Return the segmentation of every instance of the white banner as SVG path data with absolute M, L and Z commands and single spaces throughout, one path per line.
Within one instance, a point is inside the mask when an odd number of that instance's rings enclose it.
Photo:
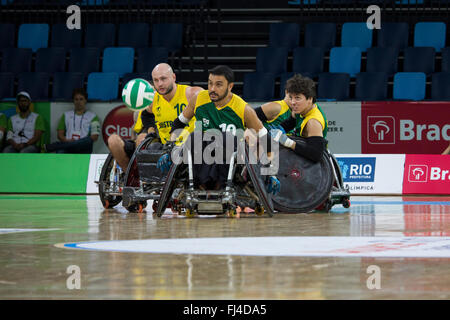
M 98 186 L 95 182 L 95 181 L 99 181 L 100 176 L 103 165 L 108 155 L 109 154 L 92 154 L 90 158 L 89 170 L 87 183 L 86 186 L 86 193 L 90 194 L 91 193 L 98 193 Z

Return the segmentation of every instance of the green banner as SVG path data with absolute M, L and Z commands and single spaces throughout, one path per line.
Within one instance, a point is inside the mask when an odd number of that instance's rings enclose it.
M 86 183 L 88 175 L 90 158 L 90 154 L 0 154 L 0 193 L 59 193 L 82 194 L 86 193 Z

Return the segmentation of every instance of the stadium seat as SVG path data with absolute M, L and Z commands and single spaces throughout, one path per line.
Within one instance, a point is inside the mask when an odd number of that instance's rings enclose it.
M 388 75 L 383 72 L 364 72 L 356 75 L 355 99 L 362 101 L 369 101 L 386 100 L 387 96 L 388 86 Z
M 15 47 L 15 37 L 16 33 L 15 26 L 14 24 L 0 24 L 0 48 L 11 48 Z
M 2 50 L 2 57 L 1 72 L 11 72 L 15 74 L 31 71 L 32 55 L 32 50 L 28 48 L 6 48 Z
M 419 22 L 415 24 L 414 35 L 414 47 L 435 47 L 436 52 L 440 52 L 443 47 L 445 47 L 446 33 L 446 27 L 445 23 L 441 22 Z
M 98 72 L 100 65 L 100 48 L 74 48 L 70 50 L 69 72 L 80 72 L 86 75 L 92 72 Z
M 152 80 L 150 71 L 147 73 L 129 73 L 125 74 L 122 78 L 122 86 L 123 86 L 128 82 L 131 80 L 138 78 L 144 79 L 148 81 L 150 81 Z
M 119 25 L 118 46 L 123 47 L 144 48 L 149 46 L 149 24 L 145 23 L 124 23 Z
M 42 72 L 26 72 L 18 74 L 18 83 L 17 92 L 24 91 L 28 92 L 34 101 L 39 100 L 47 100 L 49 96 L 49 81 L 50 77 L 48 73 Z
M 305 47 L 318 47 L 323 48 L 325 52 L 327 52 L 336 45 L 336 23 L 307 23 L 305 30 Z
M 406 100 L 423 100 L 425 97 L 426 81 L 426 77 L 425 73 L 418 73 L 402 72 L 398 72 L 394 76 L 393 99 Z
M 377 43 L 378 47 L 389 47 L 396 48 L 402 50 L 408 46 L 409 40 L 409 27 L 408 23 L 404 22 L 400 23 L 394 23 L 384 22 L 381 29 L 378 30 L 377 33 L 378 38 Z
M 128 47 L 109 47 L 105 49 L 103 55 L 102 72 L 115 72 L 119 74 L 119 77 L 121 77 L 126 73 L 130 73 L 133 71 L 134 63 L 134 48 Z
M 435 49 L 432 47 L 409 47 L 404 50 L 404 59 L 403 72 L 422 72 L 426 74 L 430 74 L 434 72 L 435 68 Z
M 88 79 L 87 86 L 88 100 L 96 100 L 107 101 L 116 100 L 118 97 L 119 80 L 119 76 L 117 73 L 95 72 L 89 74 Z
M 446 101 L 450 101 L 450 72 L 439 72 L 441 73 L 436 73 L 432 75 L 431 92 L 431 96 L 432 100 Z
M 373 30 L 368 28 L 366 22 L 348 22 L 343 24 L 342 28 L 341 39 L 341 47 L 359 47 L 362 52 L 366 52 L 372 45 Z
M 0 72 L 0 100 L 7 98 L 13 98 L 14 96 L 14 74 L 9 72 Z
M 270 23 L 269 42 L 269 47 L 285 47 L 291 50 L 299 46 L 300 34 L 300 28 L 299 24 L 295 23 Z
M 77 48 L 81 47 L 82 41 L 82 31 L 75 29 L 71 30 L 67 28 L 66 24 L 53 24 L 51 30 L 51 44 L 50 42 L 51 47 L 61 47 L 66 49 Z
M 338 100 L 336 101 L 344 100 L 348 100 L 349 96 L 350 77 L 348 73 L 319 73 L 318 88 L 317 97 L 321 100 Z
M 286 72 L 287 70 L 288 49 L 283 47 L 274 48 L 267 47 L 263 48 L 257 48 L 256 65 L 256 71 L 262 73 L 271 73 L 276 76 Z
M 86 29 L 84 47 L 96 47 L 102 50 L 107 47 L 115 47 L 115 25 L 111 23 L 106 23 L 102 24 L 87 24 Z
M 275 80 L 273 74 L 267 73 L 252 72 L 244 75 L 243 96 L 244 100 L 249 101 L 267 101 L 272 100 L 274 96 Z
M 394 47 L 372 47 L 367 50 L 366 65 L 366 72 L 384 72 L 388 74 L 388 75 L 392 75 L 397 72 L 398 66 L 398 49 Z
M 441 71 L 444 72 L 450 72 L 450 47 L 447 47 L 442 49 L 442 58 L 441 63 L 442 61 L 441 67 Z
M 72 95 L 73 89 L 78 88 L 84 88 L 84 74 L 75 72 L 59 72 L 54 74 L 53 78 L 52 97 L 53 100 L 57 100 L 72 101 Z
M 163 47 L 167 48 L 171 52 L 175 52 L 179 51 L 182 47 L 183 43 L 183 24 L 179 23 L 162 23 L 158 24 L 152 24 L 152 47 Z
M 44 48 L 48 47 L 49 33 L 49 24 L 23 24 L 19 26 L 18 39 L 18 43 L 17 48 L 31 48 L 34 53 L 40 48 Z
M 334 73 L 348 73 L 352 77 L 353 77 L 360 72 L 361 64 L 361 49 L 358 47 L 333 47 L 330 52 L 329 72 Z
M 142 73 L 151 72 L 156 65 L 160 63 L 167 63 L 169 54 L 168 48 L 158 47 L 152 47 L 150 48 L 141 48 L 137 49 L 137 63 L 136 70 L 138 73 Z
M 281 75 L 280 76 L 280 99 L 284 99 L 285 93 L 285 91 L 286 81 L 290 78 L 296 74 L 293 72 L 288 72 Z
M 66 58 L 66 50 L 63 48 L 41 48 L 36 51 L 35 72 L 48 72 L 46 73 L 65 72 Z
M 306 73 L 315 78 L 318 74 L 323 72 L 323 59 L 324 53 L 323 48 L 309 48 L 299 47 L 294 49 L 293 54 L 293 72 L 302 74 Z

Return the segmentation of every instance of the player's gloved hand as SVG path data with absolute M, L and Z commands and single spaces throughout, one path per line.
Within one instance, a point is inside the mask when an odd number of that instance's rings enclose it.
M 166 152 L 158 159 L 157 164 L 157 168 L 163 173 L 168 172 L 172 164 L 172 160 L 171 159 L 170 154 L 174 146 L 174 142 L 169 142 L 164 145 L 163 150 Z
M 266 126 L 269 126 L 267 127 L 271 129 L 269 130 L 276 129 L 280 130 L 283 132 L 281 133 L 286 133 L 284 129 L 281 125 L 273 125 L 269 124 Z
M 270 176 L 268 180 L 267 187 L 267 191 L 268 193 L 272 193 L 274 195 L 280 192 L 281 187 L 281 183 L 280 182 L 276 176 Z
M 282 130 L 276 129 L 272 129 L 271 131 L 270 129 L 270 134 L 276 142 L 278 142 L 284 146 L 288 148 L 291 148 L 294 144 L 295 142 L 286 135 Z

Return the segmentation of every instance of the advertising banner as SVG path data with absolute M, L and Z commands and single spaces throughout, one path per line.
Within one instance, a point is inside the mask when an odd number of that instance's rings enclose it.
M 446 102 L 433 102 L 429 101 L 415 102 L 393 101 L 389 102 L 363 102 L 361 105 L 361 145 L 362 153 L 411 154 L 441 154 L 450 140 L 450 103 Z
M 98 187 L 97 183 L 94 183 L 99 181 L 101 172 L 103 167 L 103 165 L 108 155 L 109 154 L 93 154 L 90 156 L 89 169 L 89 173 L 86 186 L 86 192 L 87 194 L 98 193 Z
M 403 168 L 405 155 L 368 155 L 340 154 L 336 154 L 336 159 L 340 167 L 345 187 L 349 187 L 350 194 L 402 194 L 402 186 Z
M 403 194 L 450 194 L 450 156 L 432 155 L 406 155 L 405 162 L 405 167 L 403 179 Z

